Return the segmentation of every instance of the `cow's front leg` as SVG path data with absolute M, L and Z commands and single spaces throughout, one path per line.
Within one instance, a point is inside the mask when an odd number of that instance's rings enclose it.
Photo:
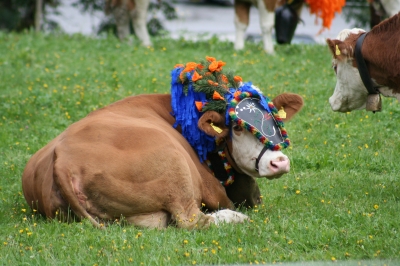
M 112 8 L 112 13 L 114 17 L 116 23 L 117 31 L 118 38 L 122 41 L 124 41 L 129 35 L 130 34 L 129 23 L 130 18 L 129 17 L 129 12 L 126 5 L 119 5 Z
M 257 2 L 259 13 L 260 24 L 263 43 L 263 47 L 266 52 L 270 54 L 274 54 L 274 46 L 272 38 L 272 31 L 274 27 L 275 19 L 275 10 L 276 0 L 257 0 Z
M 234 22 L 236 31 L 235 36 L 235 42 L 234 47 L 236 50 L 240 50 L 244 48 L 245 37 L 245 33 L 249 24 L 249 15 L 251 4 L 246 2 L 243 2 L 239 0 L 236 0 L 234 4 L 235 11 L 235 15 Z
M 215 224 L 226 223 L 242 223 L 249 220 L 249 217 L 246 215 L 242 213 L 231 210 L 225 209 L 226 210 L 221 210 L 211 214 L 207 214 L 214 218 L 214 222 Z
M 136 3 L 136 7 L 135 9 L 131 11 L 130 15 L 132 20 L 132 24 L 136 35 L 141 41 L 144 46 L 150 46 L 152 45 L 149 34 L 147 28 L 147 14 L 148 8 L 150 1 L 148 0 L 138 0 Z

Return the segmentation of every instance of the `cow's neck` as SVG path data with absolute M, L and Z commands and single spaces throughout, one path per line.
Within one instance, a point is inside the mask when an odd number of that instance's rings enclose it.
M 381 87 L 380 91 L 384 96 L 391 97 L 395 97 L 400 100 L 400 36 L 392 36 L 397 34 L 398 30 L 393 30 L 393 24 L 397 24 L 400 28 L 400 16 L 397 16 L 397 20 L 387 21 L 388 23 L 381 24 L 369 32 L 364 41 L 362 52 L 364 58 L 367 63 L 371 78 Z
M 207 161 L 209 167 L 213 172 L 215 176 L 224 186 L 228 186 L 234 182 L 235 178 L 238 174 L 243 174 L 243 172 L 239 169 L 231 155 L 228 145 L 216 152 L 209 153 L 208 156 L 208 163 Z

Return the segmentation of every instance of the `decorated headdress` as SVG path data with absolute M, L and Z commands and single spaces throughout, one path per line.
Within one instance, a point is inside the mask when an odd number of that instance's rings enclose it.
M 207 153 L 214 151 L 216 146 L 214 137 L 209 136 L 198 128 L 198 121 L 204 112 L 209 111 L 215 111 L 221 114 L 225 114 L 227 126 L 232 120 L 238 125 L 252 133 L 270 150 L 280 150 L 285 148 L 291 144 L 282 120 L 278 113 L 278 111 L 270 100 L 261 93 L 251 82 L 243 83 L 242 78 L 234 75 L 230 72 L 224 72 L 222 68 L 226 63 L 207 56 L 205 61 L 201 61 L 200 63 L 190 62 L 185 65 L 181 64 L 176 65 L 171 74 L 172 79 L 171 84 L 171 103 L 174 116 L 176 120 L 174 127 L 181 126 L 182 134 L 196 151 L 202 163 L 207 157 Z

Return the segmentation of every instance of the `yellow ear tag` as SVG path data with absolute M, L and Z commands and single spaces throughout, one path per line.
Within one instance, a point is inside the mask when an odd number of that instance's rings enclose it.
M 338 45 L 336 45 L 335 55 L 336 54 L 338 57 L 341 53 L 339 49 Z
M 216 126 L 212 123 L 210 124 L 213 129 L 218 133 L 221 133 L 223 130 L 217 126 Z
M 278 112 L 279 117 L 283 119 L 287 118 L 286 117 L 286 112 L 284 110 L 283 105 L 280 110 Z

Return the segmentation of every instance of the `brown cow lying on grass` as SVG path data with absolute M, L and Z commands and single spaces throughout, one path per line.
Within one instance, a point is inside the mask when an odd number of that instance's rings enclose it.
M 333 111 L 346 112 L 354 110 L 367 108 L 367 110 L 376 111 L 380 110 L 379 101 L 379 94 L 388 97 L 394 97 L 400 100 L 400 13 L 399 13 L 375 26 L 370 32 L 366 33 L 364 30 L 355 28 L 351 30 L 347 29 L 341 31 L 336 40 L 327 39 L 327 43 L 333 56 L 333 68 L 336 74 L 337 80 L 336 86 L 334 92 L 329 101 Z M 356 61 L 358 57 L 360 61 Z
M 248 217 L 232 210 L 235 202 L 253 206 L 260 201 L 260 194 L 254 177 L 277 178 L 289 171 L 289 159 L 278 149 L 288 141 L 285 137 L 286 131 L 279 124 L 280 118 L 264 111 L 259 117 L 255 97 L 259 97 L 257 87 L 239 81 L 228 91 L 224 83 L 201 86 L 213 89 L 214 99 L 209 98 L 200 112 L 198 102 L 193 102 L 182 111 L 175 108 L 178 102 L 186 99 L 193 91 L 193 87 L 205 80 L 196 75 L 202 70 L 190 68 L 188 63 L 185 69 L 179 67 L 174 70 L 178 78 L 186 81 L 174 83 L 172 94 L 156 94 L 132 96 L 90 113 L 87 117 L 71 125 L 67 129 L 34 155 L 28 162 L 23 174 L 23 193 L 29 205 L 43 215 L 50 218 L 75 219 L 87 218 L 98 228 L 103 221 L 111 221 L 124 217 L 128 223 L 142 227 L 163 228 L 172 223 L 181 228 L 207 228 L 211 223 L 226 222 L 241 222 Z M 198 146 L 192 147 L 189 140 L 192 133 L 187 131 L 187 125 L 180 119 L 193 111 L 201 117 L 195 127 L 201 129 L 197 132 L 210 140 L 219 142 L 206 155 L 215 155 L 204 157 Z M 286 121 L 302 108 L 302 98 L 296 94 L 283 93 L 273 100 L 274 107 L 286 110 Z M 245 113 L 255 117 L 263 123 L 277 121 L 279 127 L 271 126 L 266 129 L 271 131 L 269 140 L 261 133 L 248 131 L 249 124 L 240 118 Z M 228 97 L 233 97 L 228 105 L 232 108 L 228 121 L 224 120 L 227 113 L 210 110 L 213 106 L 227 106 Z M 211 69 L 210 65 L 218 61 L 208 58 L 208 62 L 202 64 L 202 69 Z M 187 95 L 175 91 L 176 87 L 183 89 L 183 84 L 189 85 Z M 249 104 L 240 101 L 235 108 L 235 99 L 251 94 L 252 98 L 244 98 Z M 208 210 L 221 210 L 211 214 L 205 214 L 200 210 L 202 206 Z M 221 171 L 220 163 L 230 166 L 226 172 Z M 224 71 L 213 71 L 215 77 L 222 77 Z M 225 184 L 234 183 L 226 190 L 219 179 Z M 284 141 L 274 144 L 275 136 Z M 214 97 L 225 92 L 225 97 Z M 229 76 L 229 85 L 235 82 Z M 216 151 L 224 156 L 215 156 Z M 207 93 L 198 93 L 196 97 Z M 69 208 L 73 211 L 70 217 Z

